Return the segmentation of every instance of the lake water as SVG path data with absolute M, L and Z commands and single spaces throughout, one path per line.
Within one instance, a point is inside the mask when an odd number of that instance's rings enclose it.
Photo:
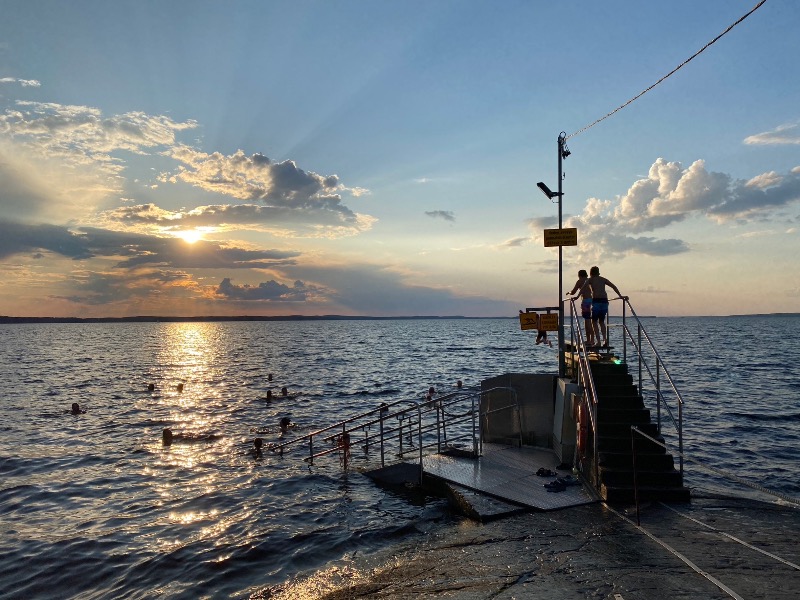
M 326 567 L 339 559 L 408 543 L 459 522 L 440 498 L 409 496 L 380 488 L 356 470 L 343 470 L 336 459 L 308 465 L 292 454 L 256 459 L 248 453 L 255 435 L 278 441 L 278 420 L 288 415 L 299 427 L 287 435 L 301 435 L 394 400 L 423 398 L 431 385 L 441 392 L 454 390 L 457 379 L 472 388 L 483 379 L 508 372 L 557 372 L 556 351 L 534 344 L 535 332 L 521 332 L 515 319 L 421 320 L 386 320 L 175 323 L 29 324 L 0 325 L 0 376 L 4 384 L 0 430 L 0 598 L 226 598 L 269 597 L 270 590 Z M 686 455 L 792 497 L 800 496 L 800 317 L 732 317 L 728 318 L 662 318 L 642 320 L 685 399 Z M 711 477 L 687 463 L 687 484 L 699 491 L 726 489 L 729 494 L 751 495 L 757 492 Z M 160 433 L 166 427 L 193 438 L 163 447 Z M 284 385 L 292 397 L 264 401 L 269 389 L 276 395 Z M 73 401 L 87 411 L 83 415 L 68 414 Z

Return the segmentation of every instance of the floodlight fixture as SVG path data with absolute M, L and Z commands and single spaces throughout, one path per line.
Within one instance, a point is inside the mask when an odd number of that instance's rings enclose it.
M 542 182 L 538 182 L 537 185 L 542 192 L 550 199 L 563 196 L 563 193 L 555 192 L 549 189 L 549 188 L 546 184 Z

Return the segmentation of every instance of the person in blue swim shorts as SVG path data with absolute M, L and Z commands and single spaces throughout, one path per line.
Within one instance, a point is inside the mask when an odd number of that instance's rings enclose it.
M 578 279 L 573 288 L 567 295 L 573 296 L 578 291 L 581 298 L 581 308 L 582 318 L 584 319 L 586 335 L 586 344 L 589 348 L 595 346 L 594 331 L 592 320 L 592 292 L 591 288 L 588 284 L 588 276 L 586 270 L 581 269 L 578 273 Z M 577 298 L 576 295 L 573 299 Z
M 607 348 L 608 346 L 606 319 L 608 312 L 608 296 L 606 290 L 606 286 L 610 287 L 616 292 L 618 296 L 623 296 L 615 284 L 600 275 L 599 267 L 593 266 L 590 270 L 590 275 L 586 282 L 591 287 L 592 299 L 592 313 L 591 317 L 594 330 L 595 345 L 599 344 L 602 337 L 602 347 Z

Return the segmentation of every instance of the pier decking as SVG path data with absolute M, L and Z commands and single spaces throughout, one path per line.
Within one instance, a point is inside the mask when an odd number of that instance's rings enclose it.
M 542 477 L 536 474 L 541 467 L 555 472 L 559 462 L 554 452 L 548 449 L 532 447 L 514 447 L 496 444 L 483 444 L 483 455 L 477 458 L 438 454 L 423 457 L 423 470 L 426 475 L 483 495 L 524 508 L 543 511 L 555 510 L 599 501 L 582 485 L 573 485 L 560 492 L 549 491 L 544 485 L 554 480 L 556 476 Z M 571 470 L 557 470 L 559 478 L 571 474 Z

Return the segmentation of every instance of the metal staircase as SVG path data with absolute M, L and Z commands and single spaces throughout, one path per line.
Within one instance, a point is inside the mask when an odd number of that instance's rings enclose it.
M 579 428 L 583 429 L 583 444 L 579 444 L 576 460 L 577 466 L 596 489 L 602 499 L 611 503 L 631 503 L 641 500 L 659 500 L 671 502 L 689 502 L 690 490 L 684 486 L 682 460 L 677 468 L 672 454 L 668 452 L 662 426 L 664 420 L 671 420 L 675 426 L 679 447 L 682 452 L 682 399 L 650 339 L 626 297 L 621 299 L 623 306 L 621 327 L 623 348 L 621 357 L 609 350 L 586 349 L 582 337 L 582 325 L 574 315 L 581 315 L 572 302 L 572 340 L 569 345 L 567 361 L 582 390 Z M 655 404 L 656 419 L 645 405 L 644 391 Z M 635 367 L 638 378 L 638 386 L 630 370 Z

